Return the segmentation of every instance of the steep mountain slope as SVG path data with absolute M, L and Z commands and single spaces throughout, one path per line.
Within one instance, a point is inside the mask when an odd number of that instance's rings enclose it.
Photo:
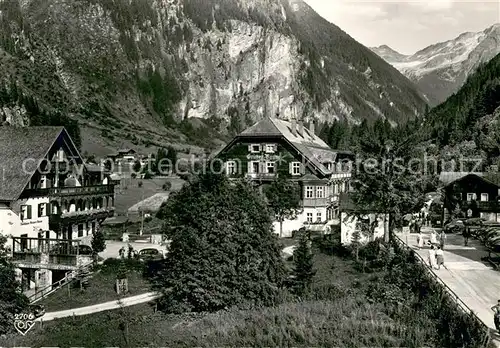
M 376 53 L 416 83 L 427 97 L 432 105 L 436 105 L 442 102 L 461 87 L 469 75 L 474 72 L 481 63 L 488 61 L 500 52 L 500 24 L 496 24 L 478 33 L 466 32 L 452 40 L 432 45 L 411 55 L 407 56 L 400 54 L 385 45 L 371 49 Z
M 62 114 L 78 121 L 87 134 L 102 138 L 103 146 L 118 146 L 125 139 L 135 145 L 190 142 L 206 147 L 213 139 L 237 132 L 258 118 L 279 112 L 281 117 L 289 118 L 293 115 L 324 121 L 340 118 L 356 121 L 383 117 L 395 122 L 402 122 L 418 114 L 426 107 L 423 99 L 410 81 L 368 49 L 322 18 L 303 2 L 283 0 L 34 0 L 10 0 L 0 2 L 0 114 L 1 120 L 16 124 L 58 123 Z
M 475 73 L 471 74 L 464 85 L 457 92 L 440 105 L 430 110 L 420 131 L 422 138 L 432 142 L 436 149 L 443 149 L 445 153 L 452 153 L 457 159 L 470 160 L 480 158 L 483 164 L 500 164 L 500 53 L 487 63 L 480 66 Z

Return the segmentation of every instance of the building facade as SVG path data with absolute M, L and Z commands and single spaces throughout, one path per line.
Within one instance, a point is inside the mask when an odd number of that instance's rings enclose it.
M 443 209 L 444 221 L 448 221 L 455 215 L 460 212 L 461 217 L 472 218 L 482 218 L 488 221 L 500 222 L 500 182 L 497 174 L 484 172 L 486 173 L 454 173 L 454 175 L 446 175 L 446 173 L 442 173 L 440 178 L 444 186 L 444 200 Z
M 21 270 L 25 280 L 24 288 L 41 287 L 63 278 L 65 272 L 76 268 L 89 257 L 83 257 L 81 245 L 89 245 L 92 234 L 106 218 L 114 215 L 114 185 L 98 166 L 86 165 L 66 130 L 61 127 L 6 127 L 0 127 L 0 165 L 2 165 L 0 179 L 0 234 L 7 237 L 13 260 Z
M 262 189 L 265 185 L 269 184 L 279 176 L 298 183 L 301 191 L 301 208 L 296 219 L 284 221 L 282 237 L 292 236 L 292 231 L 298 230 L 303 227 L 315 231 L 327 232 L 331 226 L 340 224 L 339 213 L 339 194 L 350 191 L 351 163 L 355 158 L 351 152 L 333 150 L 321 139 L 315 133 L 313 122 L 307 129 L 301 121 L 291 120 L 290 122 L 274 118 L 265 118 L 238 135 L 220 151 L 216 154 L 216 158 L 223 160 L 225 173 L 233 180 L 244 179 L 249 180 Z M 274 222 L 276 234 L 280 231 L 279 222 Z

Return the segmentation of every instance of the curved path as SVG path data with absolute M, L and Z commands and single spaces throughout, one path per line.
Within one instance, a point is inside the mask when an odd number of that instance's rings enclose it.
M 111 301 L 90 306 L 77 308 L 66 310 L 54 312 L 48 312 L 43 316 L 37 319 L 37 321 L 49 321 L 53 320 L 57 318 L 62 318 L 74 316 L 81 316 L 99 312 L 131 306 L 148 302 L 152 301 L 159 297 L 159 294 L 152 292 L 142 294 L 123 298 L 120 300 Z
M 62 318 L 74 316 L 81 316 L 99 312 L 121 308 L 149 302 L 154 300 L 160 296 L 157 292 L 149 292 L 134 296 L 122 298 L 121 300 L 116 300 L 98 304 L 89 306 L 47 313 L 43 316 L 37 319 L 37 321 L 50 321 L 58 318 Z M 291 246 L 283 249 L 282 252 L 287 255 L 293 255 L 293 252 L 296 246 Z

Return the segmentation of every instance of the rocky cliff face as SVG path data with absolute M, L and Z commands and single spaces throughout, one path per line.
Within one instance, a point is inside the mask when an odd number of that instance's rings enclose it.
M 478 33 L 466 32 L 452 40 L 432 45 L 419 51 L 412 55 L 406 56 L 399 53 L 385 45 L 371 49 L 376 53 L 416 83 L 429 100 L 432 106 L 444 101 L 464 84 L 468 76 L 474 72 L 481 63 L 487 62 L 500 53 L 500 24 L 496 24 Z
M 410 82 L 377 56 L 336 27 L 323 19 L 301 1 L 267 0 L 75 0 L 70 2 L 59 0 L 0 1 L 0 116 L 4 122 L 19 124 L 52 124 L 67 115 L 109 147 L 124 139 L 138 146 L 165 143 L 197 143 L 205 147 L 207 141 L 233 134 L 265 115 L 277 115 L 286 118 L 294 116 L 328 122 L 336 118 L 344 118 L 355 122 L 383 117 L 397 123 L 419 114 L 426 107 L 423 99 Z

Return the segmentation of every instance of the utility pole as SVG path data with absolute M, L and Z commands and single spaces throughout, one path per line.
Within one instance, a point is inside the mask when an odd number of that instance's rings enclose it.
M 141 228 L 139 233 L 141 237 L 143 235 L 144 227 L 144 210 L 141 206 Z M 144 200 L 144 185 L 142 188 L 142 197 L 141 202 L 145 201 Z

